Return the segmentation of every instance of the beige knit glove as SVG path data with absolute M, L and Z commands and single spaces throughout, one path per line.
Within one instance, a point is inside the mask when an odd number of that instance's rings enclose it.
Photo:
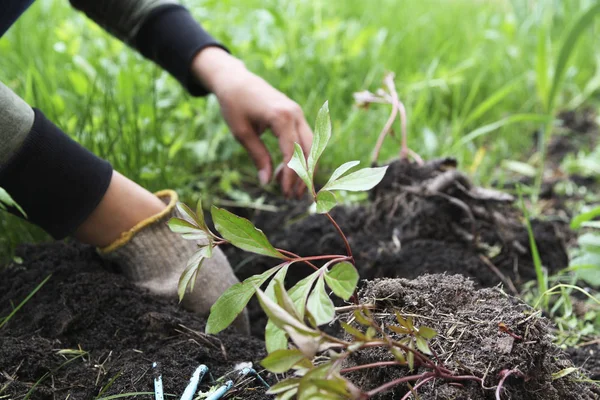
M 101 256 L 115 262 L 120 266 L 122 273 L 138 286 L 145 288 L 155 295 L 177 299 L 178 283 L 190 257 L 199 249 L 196 242 L 185 240 L 168 228 L 167 223 L 172 217 L 180 217 L 175 207 L 178 200 L 178 194 L 171 190 L 164 190 L 155 194 L 167 204 L 167 208 L 160 213 L 139 223 L 129 231 L 123 233 L 120 238 L 105 248 L 97 249 Z M 214 248 L 212 257 L 205 260 L 198 274 L 193 291 L 187 291 L 181 303 L 186 309 L 203 316 L 208 316 L 211 307 L 225 290 L 239 281 L 236 277 L 226 257 L 219 248 Z M 239 332 L 249 334 L 249 321 L 246 310 L 232 323 Z

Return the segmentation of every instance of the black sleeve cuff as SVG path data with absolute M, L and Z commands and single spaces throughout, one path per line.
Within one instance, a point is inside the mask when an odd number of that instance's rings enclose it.
M 0 184 L 25 211 L 29 221 L 39 226 L 56 239 L 61 239 L 74 233 L 99 204 L 109 186 L 112 176 L 112 166 L 106 161 L 102 160 L 70 138 L 44 116 L 41 111 L 34 109 L 35 119 L 32 128 L 18 152 L 5 164 L 0 166 Z M 20 213 L 11 210 L 15 215 Z
M 192 76 L 191 65 L 194 57 L 201 50 L 210 46 L 216 46 L 228 51 L 223 45 L 218 42 L 201 27 L 199 23 L 195 21 L 187 9 L 179 5 L 167 5 L 158 8 L 151 13 L 138 32 L 134 40 L 134 44 L 141 54 L 157 63 L 177 79 L 188 91 L 192 96 L 204 96 L 210 92 Z

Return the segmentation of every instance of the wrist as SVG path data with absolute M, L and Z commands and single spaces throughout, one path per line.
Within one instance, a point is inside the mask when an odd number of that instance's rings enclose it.
M 246 70 L 245 66 L 242 61 L 232 56 L 226 51 L 218 47 L 207 47 L 199 52 L 194 58 L 192 62 L 191 69 L 194 76 L 199 82 L 211 92 L 215 93 L 218 97 L 219 90 L 224 82 L 229 78 Z

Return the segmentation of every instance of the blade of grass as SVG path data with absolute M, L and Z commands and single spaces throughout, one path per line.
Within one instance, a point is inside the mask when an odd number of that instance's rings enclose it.
M 516 114 L 480 127 L 470 132 L 464 136 L 452 146 L 451 153 L 455 151 L 476 139 L 508 125 L 524 122 L 532 122 L 537 123 L 551 121 L 551 123 L 554 119 L 548 116 L 539 114 Z
M 531 251 L 535 269 L 539 293 L 545 293 L 548 289 L 547 275 L 544 272 L 541 260 L 529 218 L 529 213 L 524 203 L 520 184 L 517 189 L 521 209 L 524 215 L 526 227 L 527 228 Z M 548 309 L 548 298 L 543 302 L 544 309 Z
M 600 1 L 581 13 L 578 17 L 574 19 L 567 31 L 562 42 L 554 72 L 552 84 L 547 101 L 544 103 L 547 105 L 546 112 L 549 115 L 554 115 L 556 111 L 555 108 L 556 100 L 565 78 L 569 61 L 579 40 L 588 27 L 591 25 L 597 15 L 600 14 Z M 547 122 L 540 135 L 540 140 L 538 144 L 538 150 L 540 154 L 540 165 L 538 169 L 538 173 L 535 180 L 534 189 L 532 196 L 532 202 L 535 203 L 538 201 L 543 178 L 547 147 L 552 131 L 552 122 Z
M 585 290 L 575 285 L 565 284 L 558 284 L 547 290 L 542 293 L 536 303 L 534 304 L 534 308 L 538 307 L 545 297 L 556 294 L 562 294 L 558 290 L 562 288 L 567 288 L 571 289 L 576 290 L 588 297 L 591 300 L 600 305 L 600 299 L 597 298 L 589 293 Z
M 17 312 L 36 294 L 44 285 L 50 278 L 53 275 L 49 274 L 40 284 L 39 283 L 18 306 L 13 309 L 11 313 L 0 322 L 0 329 L 2 329 Z
M 506 97 L 513 92 L 514 87 L 521 82 L 522 78 L 518 78 L 513 81 L 507 84 L 495 92 L 484 101 L 477 106 L 467 117 L 463 125 L 467 126 L 479 118 L 488 111 L 499 103 Z

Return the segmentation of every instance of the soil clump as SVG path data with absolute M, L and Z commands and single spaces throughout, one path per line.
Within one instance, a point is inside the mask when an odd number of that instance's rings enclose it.
M 470 375 L 484 378 L 483 385 L 473 380 L 464 379 L 457 381 L 436 378 L 418 389 L 417 393 L 424 399 L 494 399 L 496 390 L 501 378 L 501 372 L 514 371 L 502 385 L 501 398 L 516 400 L 531 400 L 596 399 L 600 393 L 599 388 L 593 384 L 576 381 L 583 376 L 571 375 L 556 379 L 553 375 L 573 366 L 567 355 L 552 344 L 551 323 L 519 300 L 496 288 L 475 289 L 473 282 L 460 275 L 423 275 L 415 280 L 397 279 L 378 279 L 367 283 L 360 294 L 362 303 L 377 305 L 372 313 L 377 317 L 377 321 L 389 325 L 396 325 L 395 312 L 414 318 L 416 326 L 427 326 L 439 333 L 430 343 L 430 347 L 441 362 L 453 375 L 465 377 Z M 405 376 L 416 375 L 429 371 L 419 366 L 410 374 L 406 368 L 374 368 L 353 372 L 353 381 L 369 389 Z M 387 350 L 373 348 L 359 351 L 349 359 L 348 366 L 361 365 L 395 359 Z M 408 386 L 400 385 L 393 390 L 377 397 L 383 399 L 399 399 L 409 391 Z M 343 319 L 352 320 L 352 314 L 348 314 Z

